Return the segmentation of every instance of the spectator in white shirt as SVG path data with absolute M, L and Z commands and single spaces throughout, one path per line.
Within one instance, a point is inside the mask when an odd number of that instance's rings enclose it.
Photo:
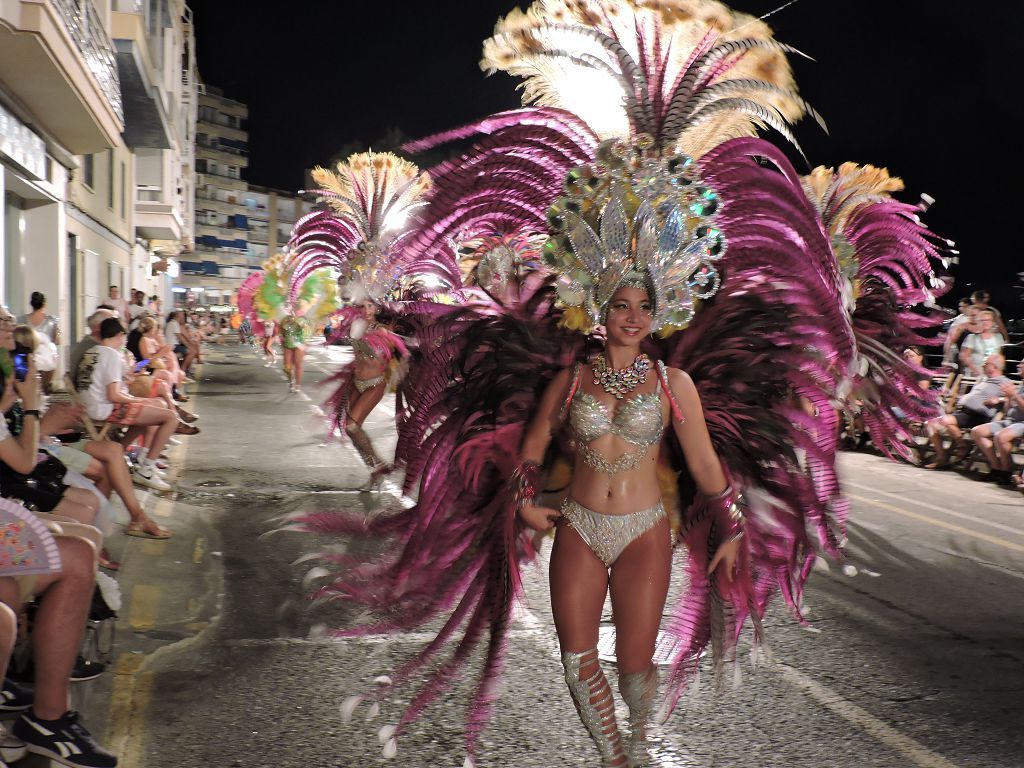
M 155 463 L 179 423 L 176 414 L 165 408 L 158 401 L 130 396 L 123 385 L 124 371 L 124 359 L 121 352 L 126 336 L 124 326 L 115 318 L 109 318 L 100 324 L 100 343 L 85 353 L 77 371 L 76 387 L 90 417 L 95 420 L 103 420 L 128 427 L 126 446 L 152 428 L 139 455 L 140 468 L 134 475 L 134 482 L 156 490 L 166 491 L 172 487 L 159 476 Z

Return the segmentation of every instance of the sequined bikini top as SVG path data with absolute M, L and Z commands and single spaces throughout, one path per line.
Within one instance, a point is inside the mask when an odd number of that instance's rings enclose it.
M 660 394 L 656 391 L 652 393 L 641 394 L 624 401 L 614 418 L 610 417 L 607 405 L 588 393 L 579 393 L 572 401 L 569 417 L 570 427 L 581 441 L 590 442 L 610 433 L 633 445 L 650 446 L 659 441 L 664 427 L 662 416 Z
M 682 421 L 682 414 L 669 389 L 664 365 L 658 361 L 658 374 L 661 387 L 654 392 L 641 394 L 624 401 L 613 418 L 606 405 L 588 392 L 577 393 L 580 375 L 580 365 L 574 370 L 568 401 L 568 424 L 576 440 L 578 452 L 585 463 L 597 471 L 612 475 L 636 469 L 647 455 L 649 448 L 659 442 L 666 426 L 663 421 L 660 392 L 663 388 L 669 399 L 672 412 L 678 420 Z M 634 447 L 611 461 L 601 453 L 591 448 L 589 444 L 607 434 L 613 434 Z

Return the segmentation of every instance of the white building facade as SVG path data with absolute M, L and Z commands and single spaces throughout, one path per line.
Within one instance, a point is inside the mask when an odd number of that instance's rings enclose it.
M 0 297 L 17 315 L 27 311 L 30 293 L 41 290 L 47 297 L 47 310 L 60 318 L 64 348 L 83 332 L 85 318 L 116 284 L 124 295 L 136 288 L 169 299 L 175 257 L 192 247 L 193 230 L 192 145 L 195 121 L 195 64 L 190 15 L 183 0 L 0 0 L 0 188 L 4 200 L 0 221 Z

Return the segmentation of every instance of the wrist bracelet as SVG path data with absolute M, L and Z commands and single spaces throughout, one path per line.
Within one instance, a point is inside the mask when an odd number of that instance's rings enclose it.
M 40 417 L 40 411 L 37 409 L 25 409 L 21 412 L 23 417 L 28 416 L 35 416 L 38 420 Z

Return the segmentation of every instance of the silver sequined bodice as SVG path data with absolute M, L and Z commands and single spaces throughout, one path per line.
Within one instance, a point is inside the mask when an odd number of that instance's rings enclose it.
M 581 392 L 574 397 L 570 411 L 570 427 L 582 442 L 591 442 L 610 433 L 633 445 L 649 446 L 660 441 L 664 426 L 659 392 L 638 395 L 623 402 L 614 418 L 610 416 L 607 406 L 589 393 Z
M 647 454 L 649 447 L 659 442 L 664 428 L 660 396 L 657 392 L 638 395 L 625 401 L 613 418 L 609 414 L 607 406 L 588 393 L 580 392 L 572 400 L 569 415 L 569 425 L 577 440 L 577 449 L 585 463 L 598 471 L 612 475 L 632 470 L 639 466 Z M 607 434 L 612 434 L 635 447 L 612 461 L 602 454 L 590 447 L 589 443 Z

